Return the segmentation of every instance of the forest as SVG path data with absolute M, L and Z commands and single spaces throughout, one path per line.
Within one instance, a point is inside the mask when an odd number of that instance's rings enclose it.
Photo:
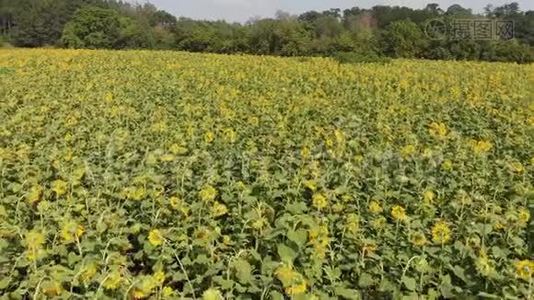
M 483 13 L 476 13 L 459 5 L 442 8 L 432 2 L 422 9 L 394 6 L 375 6 L 369 9 L 355 7 L 343 10 L 336 8 L 325 11 L 309 11 L 296 16 L 279 10 L 273 18 L 255 18 L 243 23 L 231 23 L 222 20 L 218 21 L 196 20 L 175 16 L 149 3 L 137 4 L 113 0 L 0 0 L 0 44 L 21 47 L 48 47 L 106 49 L 152 49 L 233 54 L 248 54 L 286 56 L 333 56 L 341 59 L 363 61 L 374 61 L 386 58 L 414 58 L 448 60 L 476 60 L 527 63 L 534 61 L 534 11 L 522 11 L 518 4 L 514 2 L 496 7 L 489 5 L 485 7 Z M 512 34 L 505 37 L 493 35 L 481 40 L 468 33 L 457 34 L 457 22 L 490 20 L 494 23 L 511 24 Z M 446 28 L 438 38 L 429 35 L 429 30 L 435 30 L 431 22 L 437 22 Z

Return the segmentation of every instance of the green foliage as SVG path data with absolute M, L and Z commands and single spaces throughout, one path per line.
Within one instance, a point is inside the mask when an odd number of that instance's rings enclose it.
M 11 46 L 9 41 L 11 40 L 6 36 L 4 36 L 0 35 L 0 48 L 10 48 Z
M 148 49 L 157 47 L 155 46 L 160 44 L 163 48 L 168 42 L 165 36 L 163 36 L 165 31 L 161 32 L 162 36 L 159 36 L 160 40 L 156 40 L 155 35 L 155 28 L 154 30 L 150 27 L 148 23 L 140 23 L 144 20 L 137 20 L 127 17 L 121 17 L 120 20 L 120 37 L 117 44 L 114 48 L 118 48 L 123 49 L 123 48 L 134 49 L 144 48 Z
M 427 41 L 424 36 L 424 34 L 417 24 L 409 20 L 403 20 L 401 21 L 396 21 L 390 24 L 383 33 L 382 41 L 384 53 L 391 56 L 401 58 L 415 58 L 423 55 Z
M 120 46 L 120 41 L 125 31 L 131 30 L 128 23 L 122 20 L 117 11 L 113 10 L 90 6 L 87 6 L 77 11 L 71 20 L 66 25 L 63 33 L 62 40 L 63 45 L 70 48 L 91 48 L 95 49 L 102 48 L 112 48 Z
M 303 25 L 296 20 L 289 18 L 276 20 L 270 19 L 260 20 L 253 24 L 249 31 L 248 42 L 251 52 L 258 54 L 270 54 L 286 56 L 302 56 L 308 54 L 307 51 L 310 38 Z
M 37 46 L 52 45 L 56 44 L 61 35 L 62 28 L 67 21 L 69 8 L 68 1 L 64 0 L 60 1 L 50 0 L 37 1 L 37 0 L 19 0 L 14 7 L 15 21 L 16 25 L 13 30 L 12 35 L 13 42 L 18 46 Z
M 246 52 L 246 34 L 243 27 L 238 26 L 234 26 L 225 22 L 219 21 L 215 22 L 203 21 L 195 21 L 188 19 L 180 19 L 175 29 L 176 45 L 178 49 L 196 52 L 234 53 Z
M 170 49 L 196 52 L 229 53 L 242 53 L 285 56 L 334 56 L 340 52 L 375 53 L 394 58 L 424 58 L 428 59 L 506 61 L 524 63 L 532 62 L 532 50 L 534 46 L 534 11 L 521 11 L 517 2 L 495 7 L 487 6 L 484 15 L 476 13 L 459 5 L 454 5 L 444 9 L 432 3 L 421 9 L 393 6 L 376 6 L 370 9 L 352 8 L 344 10 L 308 11 L 296 17 L 279 11 L 274 18 L 252 20 L 244 24 L 221 21 L 200 21 L 183 18 L 179 19 L 149 3 L 141 4 L 115 0 L 1 0 L 0 11 L 0 33 L 16 46 L 31 47 L 56 46 L 61 45 L 71 48 L 154 49 Z M 430 41 L 423 31 L 428 21 L 437 18 L 445 20 L 451 29 L 454 19 L 486 18 L 514 21 L 516 42 L 447 39 Z M 87 13 L 80 16 L 80 10 Z M 91 23 L 92 20 L 105 23 Z
M 530 63 L 534 62 L 534 48 L 525 45 L 516 40 L 509 41 L 501 42 L 495 45 L 495 55 L 489 60 L 505 62 Z

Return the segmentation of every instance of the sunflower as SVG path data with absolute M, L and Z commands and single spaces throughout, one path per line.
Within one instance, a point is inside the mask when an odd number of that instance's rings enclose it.
M 488 152 L 493 148 L 493 144 L 491 142 L 484 140 L 479 140 L 481 141 L 473 140 L 475 141 L 471 141 L 471 146 L 473 150 L 473 151 L 476 155 L 480 155 L 484 154 Z
M 433 137 L 440 138 L 444 138 L 448 134 L 448 130 L 446 125 L 444 123 L 440 123 L 434 122 L 429 125 L 429 132 Z
M 54 191 L 55 192 L 57 196 L 61 196 L 65 194 L 66 194 L 68 187 L 68 183 L 62 180 L 59 179 L 52 182 L 52 191 Z
M 438 221 L 432 228 L 431 230 L 432 234 L 432 240 L 437 244 L 444 244 L 448 242 L 451 238 L 451 230 L 447 223 L 443 221 Z
M 292 284 L 284 289 L 287 295 L 292 296 L 301 295 L 305 293 L 307 289 L 307 283 L 303 276 L 299 273 L 297 273 L 297 275 L 293 280 Z
M 515 263 L 515 273 L 517 277 L 527 281 L 531 280 L 534 276 L 534 261 L 532 260 L 523 260 Z
M 398 222 L 403 222 L 407 220 L 408 218 L 406 214 L 406 212 L 404 208 L 398 205 L 394 205 L 391 210 L 391 214 L 394 220 Z
M 420 232 L 414 232 L 410 237 L 410 241 L 414 246 L 419 247 L 425 246 L 427 244 L 427 240 L 424 233 Z
M 46 241 L 45 235 L 39 231 L 35 230 L 32 230 L 25 234 L 25 242 L 27 250 L 26 257 L 31 261 L 35 261 L 41 258 L 45 255 L 45 250 L 44 252 L 43 247 Z
M 215 202 L 211 207 L 210 209 L 213 216 L 214 217 L 219 217 L 227 214 L 228 212 L 228 208 L 224 204 L 217 202 Z
M 369 207 L 368 208 L 370 212 L 374 214 L 378 214 L 382 212 L 383 210 L 383 209 L 379 203 L 379 202 L 373 200 L 369 203 Z
M 149 233 L 148 238 L 149 243 L 153 246 L 159 246 L 163 244 L 165 240 L 160 230 L 156 229 L 152 229 Z
M 322 194 L 314 194 L 312 198 L 312 204 L 316 209 L 321 210 L 327 207 L 328 205 L 328 199 Z
M 61 229 L 60 234 L 60 235 L 65 243 L 71 243 L 77 241 L 82 236 L 85 231 L 85 230 L 84 226 L 74 221 L 69 221 L 65 223 L 64 223 Z
M 41 186 L 37 185 L 36 185 L 32 187 L 26 196 L 27 201 L 32 205 L 40 201 L 43 192 L 43 188 Z
M 106 289 L 110 290 L 114 290 L 118 289 L 123 281 L 123 279 L 121 274 L 118 270 L 114 270 L 106 276 L 106 278 L 102 284 L 102 286 Z
M 45 295 L 51 298 L 56 297 L 61 295 L 64 290 L 63 287 L 60 282 L 47 280 L 48 281 L 44 281 L 41 285 L 42 290 Z
M 520 208 L 518 214 L 518 222 L 519 226 L 524 227 L 528 224 L 528 222 L 530 219 L 530 211 L 524 208 Z
M 354 214 L 349 214 L 346 218 L 346 222 L 345 227 L 349 233 L 354 234 L 358 232 L 360 225 L 359 227 L 360 220 L 358 215 Z
M 432 190 L 428 190 L 423 193 L 423 199 L 424 203 L 428 205 L 431 204 L 434 200 L 436 195 L 435 194 Z
M 210 202 L 214 200 L 217 197 L 218 193 L 216 189 L 212 186 L 210 185 L 205 185 L 199 193 L 199 195 L 202 201 L 206 202 Z
M 282 282 L 283 284 L 291 282 L 294 276 L 295 272 L 291 266 L 286 264 L 282 264 L 275 270 L 275 274 L 276 278 Z
M 307 284 L 306 280 L 303 275 L 293 269 L 292 266 L 285 264 L 281 264 L 275 271 L 275 275 L 277 279 L 281 282 L 284 287 L 284 290 L 288 296 L 293 296 L 300 295 L 306 292 L 307 288 Z
M 205 133 L 203 139 L 204 137 L 204 142 L 207 144 L 209 144 L 213 142 L 215 138 L 215 136 L 213 132 L 209 131 Z
M 416 153 L 416 147 L 413 145 L 410 144 L 403 147 L 400 152 L 402 157 L 405 159 L 406 159 L 410 157 Z
M 202 296 L 202 300 L 222 300 L 224 299 L 220 291 L 216 289 L 212 288 L 209 289 L 205 291 L 204 292 Z
M 80 277 L 81 282 L 86 283 L 88 283 L 94 278 L 98 271 L 98 267 L 97 263 L 93 262 L 86 264 L 81 270 Z

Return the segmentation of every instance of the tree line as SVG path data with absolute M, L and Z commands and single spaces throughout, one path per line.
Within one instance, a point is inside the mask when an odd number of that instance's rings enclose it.
M 534 61 L 534 11 L 522 11 L 516 2 L 497 7 L 487 6 L 483 13 L 477 14 L 459 5 L 453 5 L 445 9 L 440 8 L 438 4 L 429 4 L 423 9 L 394 6 L 377 6 L 367 9 L 355 7 L 344 10 L 311 11 L 298 15 L 292 15 L 279 11 L 274 18 L 253 19 L 243 24 L 223 21 L 208 21 L 179 18 L 148 3 L 142 5 L 113 0 L 0 0 L 0 41 L 20 47 L 39 47 L 48 46 L 72 48 L 111 49 L 161 49 L 232 54 L 237 53 L 288 56 L 333 56 L 350 61 L 380 60 L 384 57 L 395 58 L 410 58 L 501 61 L 529 63 Z M 487 19 L 497 21 L 501 24 L 511 24 L 514 35 L 507 38 L 493 38 L 477 39 L 467 34 L 458 37 L 455 27 L 459 21 Z M 442 35 L 436 36 L 429 34 L 429 30 Z

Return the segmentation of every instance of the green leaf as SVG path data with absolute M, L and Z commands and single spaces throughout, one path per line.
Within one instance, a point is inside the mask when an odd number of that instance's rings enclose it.
M 279 262 L 272 261 L 271 258 L 272 257 L 267 257 L 262 261 L 261 268 L 261 273 L 265 275 L 269 275 L 272 274 L 279 264 Z
M 284 296 L 280 293 L 277 291 L 271 291 L 270 294 L 272 300 L 284 300 Z
M 194 261 L 194 263 L 201 264 L 199 265 L 204 265 L 208 266 L 211 262 L 207 256 L 203 254 L 199 254 Z
M 455 296 L 454 292 L 453 291 L 453 287 L 451 283 L 451 279 L 449 275 L 445 275 L 441 277 L 441 285 L 440 283 L 439 289 L 440 291 L 442 296 L 446 298 L 454 298 Z
M 221 276 L 214 276 L 213 279 L 214 282 L 217 283 L 220 288 L 224 290 L 228 290 L 232 289 L 234 285 L 234 281 L 225 279 Z
M 0 281 L 0 290 L 7 288 L 10 282 L 10 278 L 9 277 L 5 277 L 1 280 Z
M 258 201 L 256 197 L 252 196 L 245 196 L 241 199 L 243 199 L 243 202 L 247 203 L 251 203 L 252 204 L 257 203 L 257 201 Z
M 371 275 L 367 273 L 362 273 L 359 278 L 358 282 L 358 286 L 363 288 L 367 288 L 375 284 L 375 281 Z
M 404 285 L 407 289 L 411 291 L 415 291 L 416 287 L 417 284 L 415 279 L 411 277 L 407 276 L 403 276 L 401 280 Z
M 323 269 L 325 273 L 328 277 L 333 279 L 341 277 L 342 273 L 341 269 L 337 268 L 333 268 L 329 266 L 325 266 L 327 267 L 321 268 Z
M 342 287 L 336 287 L 334 291 L 336 295 L 345 299 L 357 300 L 361 299 L 361 297 L 359 291 Z
M 246 260 L 242 259 L 237 260 L 233 262 L 233 267 L 236 273 L 235 273 L 237 278 L 240 283 L 244 284 L 252 282 L 252 268 L 250 264 Z
M 383 278 L 381 282 L 380 281 L 379 289 L 377 289 L 381 292 L 390 292 L 390 293 L 396 290 L 397 285 L 386 278 Z
M 279 256 L 281 260 L 282 261 L 286 263 L 292 264 L 297 255 L 297 253 L 291 248 L 283 244 L 278 244 L 277 247 L 277 251 Z
M 77 254 L 73 252 L 69 252 L 67 258 L 67 262 L 69 266 L 73 266 L 81 260 L 81 257 Z
M 306 242 L 308 237 L 307 231 L 303 230 L 304 229 L 300 229 L 295 231 L 291 230 L 287 233 L 287 238 L 291 241 L 295 243 L 299 248 L 303 246 Z
M 415 265 L 415 269 L 420 273 L 428 273 L 432 270 L 431 269 L 426 259 L 426 258 L 423 257 L 417 261 Z
M 465 275 L 465 271 L 462 267 L 458 266 L 454 266 L 452 269 L 454 275 L 461 279 L 463 281 L 467 283 L 468 281 Z
M 295 203 L 287 204 L 286 206 L 286 210 L 294 214 L 299 214 L 304 212 L 307 208 L 307 207 L 306 203 L 302 202 L 297 202 Z
M 427 296 L 428 298 L 426 299 L 430 300 L 433 300 L 438 299 L 440 295 L 439 294 L 435 289 L 429 289 L 428 292 Z
M 2 238 L 0 238 L 0 252 L 8 247 L 10 244 L 9 242 Z M 0 259 L 0 263 L 2 260 L 3 259 Z

